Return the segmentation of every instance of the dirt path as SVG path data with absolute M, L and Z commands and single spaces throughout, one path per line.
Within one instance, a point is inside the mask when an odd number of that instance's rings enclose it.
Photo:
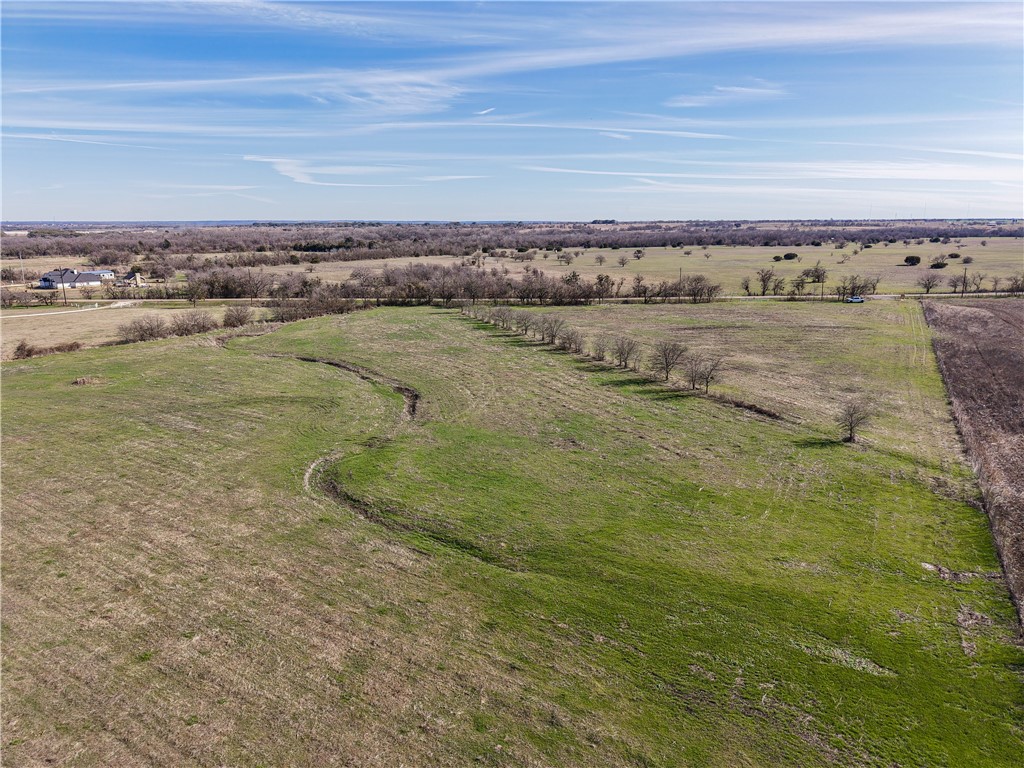
M 100 305 L 84 309 L 66 310 L 26 314 L 20 313 L 15 313 L 11 314 L 5 313 L 0 316 L 0 320 L 6 321 L 17 318 L 42 317 L 48 317 L 83 312 L 89 312 L 107 309 L 112 309 L 125 308 L 133 306 L 135 302 L 116 302 L 112 304 Z

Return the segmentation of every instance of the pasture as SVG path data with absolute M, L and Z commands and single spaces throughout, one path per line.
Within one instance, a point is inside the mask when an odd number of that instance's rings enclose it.
M 78 342 L 85 346 L 97 346 L 118 340 L 118 326 L 144 315 L 156 314 L 170 321 L 173 316 L 190 311 L 191 306 L 183 302 L 136 302 L 131 306 L 108 308 L 98 302 L 84 302 L 80 305 L 45 307 L 28 307 L 4 311 L 0 316 L 0 350 L 4 359 L 9 359 L 20 341 L 25 340 L 35 346 L 46 347 L 69 342 Z M 226 306 L 220 303 L 204 302 L 200 308 L 222 321 Z
M 879 293 L 923 293 L 916 281 L 923 275 L 937 272 L 943 281 L 933 292 L 947 291 L 946 279 L 963 269 L 1005 279 L 1024 270 L 1024 244 L 1017 238 L 988 239 L 983 247 L 980 238 L 964 238 L 961 245 L 925 242 L 920 245 L 880 244 L 859 251 L 860 246 L 852 242 L 840 249 L 833 244 L 771 247 L 720 246 L 675 248 L 646 248 L 642 259 L 633 259 L 634 249 L 579 249 L 581 254 L 568 265 L 558 263 L 553 252 L 543 259 L 543 253 L 530 264 L 557 275 L 574 271 L 591 280 L 603 272 L 617 279 L 624 276 L 627 292 L 634 275 L 642 274 L 649 283 L 676 280 L 682 274 L 706 274 L 711 280 L 722 284 L 725 295 L 742 295 L 741 280 L 745 277 L 753 277 L 758 270 L 771 268 L 788 283 L 805 269 L 812 267 L 819 261 L 828 271 L 826 291 L 846 276 L 879 276 Z M 972 263 L 965 265 L 955 259 L 948 262 L 949 266 L 941 270 L 930 270 L 928 265 L 933 257 L 953 252 L 972 257 Z M 904 265 L 904 258 L 909 255 L 920 256 L 921 264 L 915 267 Z M 777 261 L 773 257 L 797 252 L 798 259 Z M 627 263 L 620 267 L 618 260 L 627 256 Z M 813 294 L 817 286 L 811 285 L 807 290 Z M 985 281 L 986 291 L 991 281 Z
M 586 334 L 629 332 L 647 343 L 670 337 L 729 356 L 723 391 L 779 412 L 774 420 L 537 343 L 441 308 L 383 308 L 295 323 L 252 337 L 170 339 L 3 364 L 4 753 L 9 764 L 265 764 L 587 766 L 1015 765 L 1024 746 L 1019 631 L 970 470 L 964 463 L 918 304 L 879 301 L 858 307 L 774 302 L 554 309 Z M 857 445 L 841 444 L 831 423 L 838 397 L 865 392 L 880 404 L 880 415 Z M 74 483 L 38 482 L 73 471 Z
M 758 270 L 772 268 L 788 282 L 819 261 L 828 272 L 827 284 L 833 288 L 840 279 L 853 275 L 880 277 L 879 293 L 923 293 L 917 279 L 935 273 L 942 281 L 932 292 L 949 291 L 946 280 L 964 270 L 985 275 L 984 290 L 992 288 L 991 277 L 1003 281 L 1024 271 L 1024 242 L 1019 238 L 964 238 L 958 243 L 879 243 L 863 249 L 853 240 L 840 249 L 834 244 L 771 247 L 724 245 L 646 248 L 642 259 L 631 258 L 635 249 L 566 249 L 565 253 L 580 254 L 568 264 L 558 262 L 558 252 L 537 250 L 533 261 L 517 261 L 511 257 L 487 257 L 485 267 L 507 268 L 513 277 L 521 276 L 526 269 L 537 268 L 556 276 L 574 271 L 591 281 L 602 272 L 624 280 L 626 293 L 634 277 L 639 273 L 650 283 L 676 280 L 680 274 L 704 274 L 722 285 L 726 295 L 741 295 L 741 279 L 754 276 Z M 310 274 L 329 282 L 344 282 L 357 270 L 379 271 L 387 266 L 406 266 L 412 263 L 454 265 L 464 260 L 458 256 L 400 257 L 394 258 L 277 265 L 260 268 L 274 277 L 292 273 Z M 89 259 L 70 259 L 66 257 L 45 257 L 23 261 L 27 270 L 40 272 L 62 266 L 83 269 L 89 266 Z M 945 269 L 931 271 L 928 266 L 933 257 L 956 252 L 973 260 L 969 265 L 952 258 Z M 236 255 L 219 253 L 198 254 L 197 259 L 217 265 L 230 263 Z M 921 264 L 913 267 L 904 264 L 905 256 L 920 256 Z M 17 270 L 23 262 L 6 258 L 2 265 Z M 774 261 L 772 257 L 797 252 L 798 259 Z M 625 255 L 627 264 L 620 266 L 617 260 Z

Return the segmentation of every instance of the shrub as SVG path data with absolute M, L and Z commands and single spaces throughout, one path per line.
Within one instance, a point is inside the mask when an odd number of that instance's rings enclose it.
M 70 352 L 79 350 L 82 346 L 80 342 L 74 341 L 70 342 L 65 342 L 49 347 L 43 348 L 37 351 L 37 354 L 47 354 L 63 352 Z
M 921 263 L 921 257 L 916 255 L 907 255 L 904 260 L 905 264 L 911 266 L 915 266 Z
M 974 262 L 974 260 L 972 256 L 966 256 L 962 258 L 962 263 L 965 264 L 970 264 Z
M 226 310 L 223 321 L 224 328 L 232 328 L 245 326 L 253 321 L 254 315 L 253 310 L 247 306 L 231 306 Z
M 272 307 L 272 319 L 277 322 L 288 322 L 331 314 L 342 314 L 353 311 L 355 305 L 353 301 L 339 296 L 326 289 L 318 288 L 308 300 L 282 300 Z
M 778 262 L 783 260 L 783 256 L 777 255 L 776 255 L 772 257 L 774 261 Z
M 118 336 L 123 342 L 128 343 L 158 339 L 167 337 L 170 333 L 167 324 L 163 318 L 156 315 L 147 315 L 118 326 Z
M 171 335 L 180 336 L 192 335 L 209 331 L 219 327 L 216 320 L 209 312 L 193 310 L 176 315 L 171 321 L 170 330 Z
M 15 349 L 13 356 L 16 359 L 26 359 L 32 357 L 37 354 L 38 350 L 37 348 L 31 345 L 24 339 L 20 341 Z
M 786 260 L 793 260 L 798 258 L 798 254 L 793 252 L 789 252 L 789 253 L 784 254 L 783 258 Z
M 56 353 L 76 351 L 82 347 L 81 343 L 76 341 L 57 344 L 49 347 L 37 347 L 33 346 L 23 339 L 18 344 L 13 354 L 14 359 L 23 359 Z
M 949 259 L 957 259 L 961 258 L 961 254 L 954 252 L 947 255 L 948 260 Z

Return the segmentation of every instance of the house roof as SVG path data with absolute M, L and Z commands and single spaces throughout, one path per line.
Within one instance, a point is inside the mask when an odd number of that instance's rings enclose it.
M 76 269 L 66 268 L 62 268 L 64 269 L 52 270 L 42 275 L 41 279 L 48 280 L 60 281 L 62 275 L 63 275 L 65 282 L 79 273 Z

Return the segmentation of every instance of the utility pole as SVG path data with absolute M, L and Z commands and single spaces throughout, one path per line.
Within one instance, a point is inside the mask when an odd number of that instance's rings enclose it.
M 65 279 L 65 271 L 63 267 L 60 267 L 61 283 L 63 294 L 64 307 L 68 305 L 67 301 Z
M 963 280 L 961 288 L 961 298 L 965 297 L 964 296 L 967 282 L 967 269 L 965 266 Z

